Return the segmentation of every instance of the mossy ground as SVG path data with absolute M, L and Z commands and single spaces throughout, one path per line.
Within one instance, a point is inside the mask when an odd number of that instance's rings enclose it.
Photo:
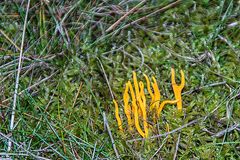
M 0 2 L 0 106 L 0 130 L 1 134 L 0 153 L 2 158 L 6 157 L 9 137 L 15 143 L 9 154 L 12 158 L 21 159 L 34 159 L 34 155 L 54 159 L 115 159 L 116 157 L 109 135 L 104 127 L 103 112 L 106 114 L 116 147 L 122 159 L 171 159 L 175 158 L 180 159 L 239 159 L 240 155 L 240 41 L 240 1 L 236 0 L 195 1 L 191 0 L 184 1 L 163 12 L 150 16 L 143 21 L 125 28 L 126 25 L 167 5 L 174 1 L 149 1 L 134 13 L 125 18 L 113 31 L 105 32 L 109 27 L 139 2 L 115 1 L 90 1 L 82 0 L 46 2 L 33 0 L 30 4 L 23 48 L 23 59 L 19 85 L 15 123 L 15 127 L 12 134 L 9 129 L 10 118 L 12 110 L 13 98 L 21 40 L 26 12 L 27 2 L 15 1 Z M 155 75 L 161 90 L 162 99 L 174 99 L 170 78 L 171 67 L 175 67 L 178 76 L 179 70 L 183 70 L 186 76 L 186 85 L 183 92 L 183 115 L 178 114 L 175 106 L 168 105 L 149 136 L 153 136 L 166 133 L 165 124 L 169 123 L 170 131 L 183 127 L 170 135 L 145 140 L 131 141 L 142 137 L 136 132 L 129 133 L 127 129 L 126 116 L 120 111 L 124 124 L 124 134 L 119 133 L 114 114 L 114 108 L 109 86 L 122 109 L 122 94 L 125 84 L 132 76 L 132 70 L 136 71 L 139 79 L 143 79 L 143 73 L 150 76 Z M 196 123 L 185 126 L 193 121 Z

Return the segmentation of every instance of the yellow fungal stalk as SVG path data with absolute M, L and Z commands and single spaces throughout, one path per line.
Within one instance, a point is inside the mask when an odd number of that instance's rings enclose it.
M 137 102 L 135 103 L 139 104 L 140 99 L 140 95 L 139 86 L 137 79 L 136 72 L 133 71 L 133 83 L 135 90 L 136 100 Z M 142 116 L 142 112 L 141 108 L 138 108 L 138 113 L 141 117 Z
M 157 110 L 157 117 L 159 118 L 161 112 L 166 104 L 174 104 L 178 102 L 180 100 L 166 100 L 162 102 Z
M 137 79 L 136 72 L 133 71 L 133 83 L 134 81 L 133 85 L 134 83 L 135 93 L 136 93 L 135 96 L 136 94 L 136 99 L 138 102 L 140 98 L 139 85 Z
M 140 90 L 140 96 L 141 98 L 139 102 L 143 117 L 143 124 L 145 133 L 145 137 L 148 137 L 148 128 L 147 119 L 146 104 L 146 98 L 144 92 L 144 85 L 142 81 L 139 82 Z
M 139 133 L 142 137 L 146 137 L 145 133 L 144 133 L 140 127 L 138 116 L 138 108 L 136 99 L 132 85 L 130 81 L 128 82 L 129 86 L 132 100 L 132 104 L 134 115 L 134 120 L 136 128 Z
M 173 91 L 174 91 L 175 99 L 178 100 L 177 105 L 178 111 L 182 111 L 182 99 L 181 94 L 182 90 L 184 87 L 185 83 L 185 79 L 184 74 L 182 70 L 180 71 L 181 77 L 181 81 L 180 85 L 177 85 L 175 79 L 175 71 L 172 67 L 171 70 L 171 79 Z
M 129 93 L 129 83 L 126 83 L 126 86 L 123 94 L 124 110 L 125 113 L 127 118 L 129 129 L 131 132 L 133 129 L 133 121 L 131 117 L 132 113 L 131 106 L 129 104 L 129 99 L 130 99 L 129 95 L 128 91 Z
M 122 125 L 122 121 L 119 115 L 119 111 L 118 104 L 115 99 L 114 101 L 113 99 L 113 102 L 115 106 L 115 115 L 118 125 L 119 130 L 122 131 L 123 131 Z
M 136 72 L 133 71 L 133 83 L 135 90 L 136 100 L 136 104 L 139 104 L 140 102 L 140 97 L 141 99 L 140 94 L 139 85 L 137 79 Z M 141 117 L 142 115 L 142 108 L 139 107 L 138 109 L 138 113 Z

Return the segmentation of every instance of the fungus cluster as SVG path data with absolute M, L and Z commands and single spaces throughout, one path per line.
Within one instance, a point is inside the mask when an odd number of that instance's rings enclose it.
M 161 112 L 166 104 L 177 104 L 178 111 L 182 112 L 182 99 L 181 94 L 183 87 L 184 89 L 185 81 L 184 74 L 182 70 L 180 71 L 181 75 L 181 81 L 180 85 L 177 85 L 175 79 L 175 71 L 172 67 L 171 72 L 171 79 L 172 87 L 174 92 L 175 98 L 174 100 L 168 100 L 160 101 L 161 97 L 160 91 L 155 77 L 153 76 L 151 82 L 148 76 L 144 74 L 145 82 L 146 80 L 147 91 L 151 98 L 151 100 L 148 106 L 147 102 L 144 89 L 144 83 L 141 81 L 138 82 L 136 73 L 133 71 L 133 85 L 130 80 L 126 84 L 125 89 L 123 93 L 123 100 L 124 112 L 127 118 L 127 120 L 129 131 L 132 131 L 135 125 L 137 131 L 143 138 L 147 138 L 149 133 L 149 128 L 148 119 L 147 119 L 149 115 L 153 115 L 153 119 L 155 122 L 157 117 L 158 119 L 161 113 Z M 113 100 L 115 107 L 115 115 L 118 125 L 119 130 L 123 132 L 122 121 L 119 114 L 119 109 L 117 101 Z M 139 119 L 143 121 L 143 130 L 140 124 Z

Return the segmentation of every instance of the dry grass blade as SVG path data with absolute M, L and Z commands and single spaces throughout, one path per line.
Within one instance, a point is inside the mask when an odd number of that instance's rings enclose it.
M 219 137 L 224 136 L 225 133 L 229 133 L 234 130 L 237 129 L 235 130 L 239 130 L 240 128 L 240 124 L 234 124 L 234 125 L 217 133 L 211 136 L 214 137 Z
M 131 26 L 132 25 L 133 25 L 145 20 L 150 17 L 158 13 L 164 12 L 169 9 L 175 7 L 181 3 L 182 1 L 183 0 L 178 0 L 174 2 L 169 4 L 170 5 L 168 5 L 153 12 L 147 15 L 132 22 L 131 22 L 123 27 L 122 29 L 125 29 Z
M 22 40 L 21 45 L 19 58 L 17 74 L 16 78 L 14 94 L 13 104 L 11 116 L 10 127 L 10 132 L 12 132 L 14 128 L 14 125 L 15 113 L 17 100 L 18 90 L 20 75 L 22 65 L 23 49 L 25 36 L 27 23 L 28 14 L 30 5 L 30 0 L 28 0 L 27 8 L 24 22 L 24 27 L 22 36 Z M 9 141 L 8 144 L 8 149 L 6 150 L 10 151 L 11 150 L 12 142 L 13 141 Z
M 9 37 L 9 36 L 6 35 L 3 30 L 0 29 L 0 33 L 13 45 L 14 45 L 14 46 L 18 51 L 22 50 L 17 46 L 17 44 L 12 41 Z
M 18 91 L 18 96 L 23 94 L 25 91 L 33 89 L 33 88 L 38 86 L 44 82 L 45 82 L 51 78 L 59 72 L 57 71 L 55 72 L 49 76 L 45 78 L 44 78 L 38 82 L 32 85 L 25 89 L 20 91 L 19 93 Z M 10 98 L 3 100 L 2 103 L 6 103 L 10 101 L 12 99 Z
M 114 97 L 110 84 L 105 71 L 101 61 L 98 57 L 97 60 L 98 60 L 102 71 L 104 75 L 104 77 L 108 86 L 110 93 L 112 99 L 114 99 Z
M 162 142 L 162 143 L 158 149 L 157 150 L 152 156 L 149 160 L 152 160 L 158 153 L 164 145 L 166 142 L 168 137 L 165 137 Z
M 160 134 L 152 136 L 146 139 L 155 139 L 155 138 L 167 136 L 176 132 L 182 130 L 182 129 L 187 127 L 198 122 L 200 119 L 195 119 L 197 120 L 194 120 L 188 123 L 183 125 L 180 127 L 173 130 L 169 132 L 163 133 L 165 134 Z M 138 138 L 136 139 L 129 140 L 126 142 L 130 142 L 141 141 L 147 138 Z
M 3 138 L 9 141 L 14 144 L 18 147 L 22 149 L 23 149 L 23 151 L 27 153 L 29 155 L 37 159 L 42 160 L 49 160 L 49 159 L 42 157 L 40 157 L 32 153 L 27 150 L 21 145 L 14 141 L 6 135 L 0 132 L 0 134 L 1 140 Z M 8 156 L 10 155 L 5 155 Z
M 174 156 L 173 160 L 176 160 L 177 158 L 177 154 L 179 146 L 180 139 L 181 135 L 181 133 L 179 133 L 176 145 L 175 150 Z
M 112 146 L 114 150 L 115 154 L 118 160 L 119 158 L 120 160 L 120 157 L 116 147 L 115 142 L 112 135 L 111 130 L 109 126 L 107 118 L 105 112 L 103 112 L 104 125 L 106 128 L 110 137 L 112 144 Z
M 108 32 L 109 32 L 116 28 L 118 24 L 119 25 L 120 24 L 122 20 L 124 20 L 127 16 L 131 14 L 135 11 L 137 10 L 137 8 L 144 4 L 146 1 L 147 0 L 144 0 L 142 1 L 138 4 L 125 14 L 113 24 L 105 31 Z

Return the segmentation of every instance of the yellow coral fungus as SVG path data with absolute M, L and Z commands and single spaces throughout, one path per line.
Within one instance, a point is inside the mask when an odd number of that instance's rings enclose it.
M 182 90 L 184 87 L 185 83 L 185 79 L 184 74 L 182 70 L 180 71 L 181 75 L 181 81 L 180 85 L 177 85 L 175 79 L 175 72 L 174 68 L 171 68 L 171 79 L 173 91 L 174 91 L 175 99 L 178 100 L 177 105 L 178 110 L 181 111 L 182 111 L 182 99 L 181 94 Z
M 181 92 L 185 84 L 185 80 L 183 71 L 181 69 L 181 84 L 177 86 L 175 79 L 175 72 L 172 67 L 171 72 L 172 75 L 171 80 L 173 89 L 175 97 L 175 100 L 165 100 L 160 103 L 161 94 L 155 77 L 152 77 L 152 82 L 150 82 L 148 76 L 144 74 L 145 79 L 146 81 L 146 85 L 147 91 L 150 95 L 151 99 L 151 103 L 148 102 L 145 94 L 144 85 L 143 81 L 138 82 L 137 76 L 135 72 L 133 72 L 133 84 L 130 80 L 126 84 L 125 89 L 123 92 L 123 98 L 124 112 L 127 118 L 128 127 L 131 132 L 135 126 L 137 131 L 143 138 L 147 138 L 149 134 L 149 128 L 152 129 L 154 128 L 149 124 L 148 125 L 148 120 L 149 116 L 153 116 L 154 123 L 160 115 L 166 104 L 177 104 L 178 110 L 182 110 L 182 101 Z M 117 121 L 119 130 L 123 131 L 121 119 L 119 115 L 119 110 L 117 102 L 113 100 L 115 107 L 115 114 Z M 169 124 L 166 125 L 166 129 L 169 133 Z M 148 106 L 150 111 L 148 114 Z M 147 105 L 149 103 L 150 107 Z
M 138 106 L 139 104 L 138 112 L 140 117 L 142 118 L 143 117 L 143 113 L 144 107 L 145 106 L 143 101 L 145 100 L 146 103 L 146 100 L 144 92 L 144 87 L 143 89 L 141 88 L 143 85 L 142 81 L 140 81 L 139 84 L 139 93 L 140 97 L 137 101 Z
M 145 133 L 144 133 L 140 127 L 138 116 L 138 108 L 136 99 L 132 85 L 130 81 L 128 82 L 131 95 L 132 99 L 132 104 L 134 115 L 134 119 L 136 128 L 139 133 L 142 137 L 146 137 Z
M 133 71 L 133 83 L 135 90 L 136 100 L 136 104 L 139 105 L 140 105 L 141 101 L 140 93 L 139 86 L 137 79 L 136 72 Z M 141 117 L 142 115 L 142 109 L 140 108 L 138 108 L 138 112 Z
M 119 111 L 118 104 L 114 98 L 113 102 L 115 106 L 115 115 L 118 125 L 119 130 L 122 131 L 123 131 L 122 125 L 122 121 L 119 115 Z
M 131 132 L 133 129 L 133 123 L 132 116 L 130 115 L 132 115 L 131 111 L 132 113 L 131 106 L 129 104 L 129 99 L 130 99 L 128 91 L 129 91 L 129 85 L 127 82 L 126 85 L 123 96 L 124 107 L 124 111 L 126 115 L 128 123 L 129 129 Z
M 140 93 L 141 101 L 139 102 L 141 109 L 143 117 L 143 124 L 145 133 L 145 137 L 148 137 L 148 128 L 147 119 L 146 104 L 146 98 L 144 92 L 144 85 L 142 81 L 139 82 L 140 89 Z
M 133 82 L 135 90 L 136 96 L 136 100 L 138 101 L 140 97 L 139 86 L 137 79 L 136 72 L 133 71 Z

